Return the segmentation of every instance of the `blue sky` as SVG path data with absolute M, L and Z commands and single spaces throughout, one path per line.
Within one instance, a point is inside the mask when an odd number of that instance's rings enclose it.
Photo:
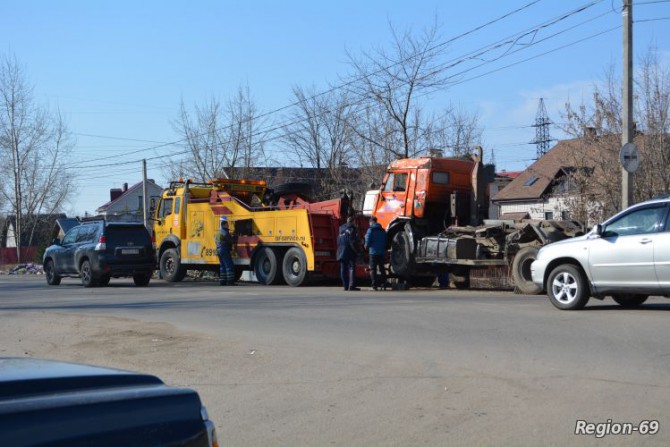
M 3 0 L 0 5 L 0 52 L 14 54 L 25 67 L 38 103 L 61 110 L 78 142 L 72 160 L 77 163 L 79 190 L 68 211 L 80 214 L 93 211 L 108 200 L 110 188 L 141 180 L 141 162 L 129 165 L 122 162 L 169 155 L 183 150 L 177 146 L 152 147 L 178 140 L 170 123 L 177 115 L 180 101 L 190 104 L 201 103 L 215 95 L 223 101 L 234 94 L 240 85 L 247 84 L 261 113 L 291 104 L 291 88 L 296 85 L 324 90 L 347 74 L 346 51 L 357 53 L 390 43 L 389 22 L 401 30 L 411 28 L 418 31 L 438 21 L 442 43 L 531 3 L 525 10 L 451 42 L 444 60 L 460 60 L 468 53 L 562 16 L 568 17 L 476 60 L 460 64 L 453 70 L 464 71 L 455 85 L 425 98 L 427 107 L 438 110 L 451 103 L 480 116 L 487 152 L 494 148 L 498 170 L 520 170 L 532 163 L 535 153 L 533 124 L 540 96 L 544 98 L 551 120 L 561 122 L 559 111 L 567 100 L 577 103 L 589 98 L 592 85 L 602 79 L 605 69 L 613 64 L 619 74 L 622 49 L 621 0 L 590 1 L 530 0 L 413 1 L 281 1 L 118 1 L 114 2 Z M 634 0 L 634 48 L 637 57 L 653 44 L 670 62 L 670 1 Z M 159 160 L 148 161 L 149 176 L 165 183 Z M 273 159 L 282 159 L 281 147 L 274 147 Z M 561 137 L 559 130 L 552 129 L 552 136 Z M 593 4 L 580 13 L 575 10 Z

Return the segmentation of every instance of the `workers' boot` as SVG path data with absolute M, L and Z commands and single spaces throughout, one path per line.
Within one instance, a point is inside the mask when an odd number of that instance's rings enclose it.
M 235 283 L 234 275 L 235 277 L 234 273 L 231 272 L 226 274 L 226 285 L 231 286 L 237 285 Z

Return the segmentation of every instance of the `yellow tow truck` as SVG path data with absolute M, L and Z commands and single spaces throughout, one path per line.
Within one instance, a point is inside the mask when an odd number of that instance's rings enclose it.
M 220 216 L 226 216 L 237 239 L 232 253 L 238 279 L 244 270 L 252 270 L 258 281 L 265 285 L 286 283 L 292 286 L 300 286 L 313 276 L 338 277 L 339 266 L 335 258 L 338 226 L 342 224 L 350 211 L 348 197 L 320 202 L 312 202 L 296 183 L 293 191 L 290 183 L 283 188 L 269 189 L 265 181 L 247 180 L 214 179 L 206 183 L 197 183 L 189 180 L 172 182 L 163 192 L 155 212 L 153 229 L 161 277 L 170 282 L 182 281 L 188 270 L 207 270 L 218 271 L 219 261 L 216 253 L 215 234 L 218 230 Z

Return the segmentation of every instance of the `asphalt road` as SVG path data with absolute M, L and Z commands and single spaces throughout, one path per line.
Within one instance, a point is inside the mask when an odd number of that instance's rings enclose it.
M 76 280 L 66 280 L 58 287 L 47 287 L 43 277 L 0 277 L 0 355 L 45 357 L 131 369 L 156 374 L 171 385 L 192 387 L 199 392 L 217 426 L 221 445 L 344 445 L 348 446 L 485 445 L 670 445 L 670 346 L 666 340 L 670 300 L 654 297 L 638 310 L 623 310 L 610 301 L 593 300 L 583 312 L 562 312 L 553 308 L 544 296 L 522 296 L 504 292 L 437 290 L 343 292 L 339 287 L 265 287 L 247 284 L 232 288 L 219 287 L 213 282 L 153 283 L 147 288 L 136 288 L 128 280 L 113 280 L 109 288 L 83 289 Z M 577 420 L 604 424 L 598 429 L 616 431 L 618 423 L 659 422 L 656 435 L 575 435 Z

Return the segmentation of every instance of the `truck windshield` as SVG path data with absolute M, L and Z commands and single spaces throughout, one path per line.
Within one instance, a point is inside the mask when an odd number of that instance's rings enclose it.
M 406 189 L 407 177 L 408 177 L 407 173 L 390 173 L 385 186 L 384 191 L 387 192 L 404 192 Z

